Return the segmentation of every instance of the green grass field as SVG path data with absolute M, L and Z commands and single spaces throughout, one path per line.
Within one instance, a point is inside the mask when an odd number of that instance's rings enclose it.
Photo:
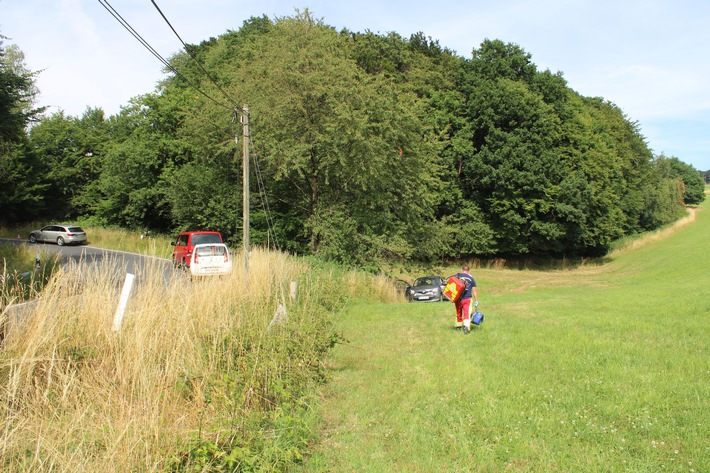
M 316 472 L 479 472 L 661 472 L 709 472 L 710 464 L 710 211 L 699 209 L 693 223 L 616 254 L 604 266 L 587 266 L 563 271 L 475 270 L 485 322 L 468 336 L 454 330 L 454 309 L 451 303 L 378 304 L 361 302 L 350 304 L 338 320 L 338 329 L 350 343 L 337 346 L 332 355 L 333 379 L 322 392 L 320 408 L 324 419 L 319 444 L 299 471 Z

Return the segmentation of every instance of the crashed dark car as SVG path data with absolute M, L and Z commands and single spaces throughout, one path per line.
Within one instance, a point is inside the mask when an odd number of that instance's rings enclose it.
M 416 279 L 409 289 L 407 296 L 408 300 L 413 302 L 418 301 L 426 302 L 441 301 L 446 300 L 443 292 L 446 282 L 441 276 L 424 276 Z

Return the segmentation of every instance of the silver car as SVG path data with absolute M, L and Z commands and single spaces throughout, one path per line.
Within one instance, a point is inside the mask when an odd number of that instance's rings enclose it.
M 60 246 L 67 244 L 79 244 L 86 243 L 87 239 L 86 234 L 82 228 L 77 226 L 58 224 L 54 224 L 52 225 L 48 225 L 39 230 L 32 231 L 29 235 L 29 240 L 31 243 L 42 242 L 48 242 L 55 243 Z

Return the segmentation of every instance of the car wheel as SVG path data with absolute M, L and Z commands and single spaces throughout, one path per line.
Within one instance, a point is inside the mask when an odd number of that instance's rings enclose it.
M 56 242 L 58 246 L 64 246 L 65 242 L 63 238 L 62 237 L 58 237 Z
M 29 237 L 29 242 L 31 243 L 35 243 L 37 242 L 36 238 L 34 234 L 30 234 Z

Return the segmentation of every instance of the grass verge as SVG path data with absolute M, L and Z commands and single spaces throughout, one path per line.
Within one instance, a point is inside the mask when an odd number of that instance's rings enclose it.
M 26 300 L 39 294 L 51 277 L 57 266 L 56 258 L 44 252 L 37 253 L 35 249 L 20 245 L 8 244 L 10 245 L 0 245 L 0 315 L 8 305 Z M 37 266 L 36 259 L 39 254 L 41 263 Z
M 158 265 L 137 276 L 121 331 L 112 331 L 113 317 L 121 289 L 110 260 L 93 270 L 71 265 L 61 268 L 50 281 L 42 295 L 9 329 L 0 354 L 0 467 L 3 471 L 141 472 L 284 471 L 300 461 L 315 432 L 314 387 L 326 380 L 329 374 L 323 362 L 324 354 L 340 339 L 331 322 L 354 293 L 383 301 L 394 298 L 393 289 L 371 278 L 326 267 L 315 267 L 282 254 L 253 250 L 249 276 L 238 270 L 226 278 L 189 281 L 180 271 L 167 283 Z M 291 281 L 297 282 L 296 296 L 291 298 Z

